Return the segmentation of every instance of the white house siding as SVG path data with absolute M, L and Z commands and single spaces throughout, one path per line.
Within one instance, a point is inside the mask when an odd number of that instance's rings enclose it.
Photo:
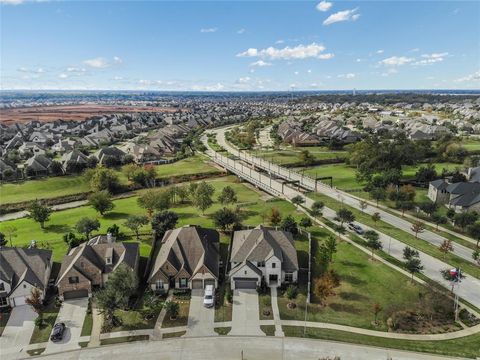
M 10 294 L 9 299 L 11 307 L 15 306 L 22 305 L 24 304 L 24 300 L 29 297 L 34 286 L 24 281 L 17 286 L 17 288 Z M 42 290 L 41 295 L 42 299 L 44 298 L 44 294 Z M 16 301 L 13 299 L 17 299 Z
M 265 280 L 268 286 L 269 284 L 269 279 L 270 275 L 277 275 L 277 283 L 279 286 L 283 279 L 282 278 L 282 265 L 281 260 L 274 256 L 270 257 L 265 263 Z M 276 264 L 274 269 L 272 266 L 274 262 Z M 262 271 L 263 273 L 263 268 Z
M 292 282 L 297 282 L 298 278 L 298 273 L 297 271 L 293 271 L 292 274 Z M 282 270 L 282 278 L 281 280 L 283 284 L 285 281 L 285 274 L 286 272 Z
M 231 289 L 235 289 L 235 285 L 234 278 L 257 278 L 257 286 L 259 286 L 260 285 L 261 277 L 254 271 L 249 267 L 246 264 L 239 269 L 235 271 L 236 272 L 231 275 Z

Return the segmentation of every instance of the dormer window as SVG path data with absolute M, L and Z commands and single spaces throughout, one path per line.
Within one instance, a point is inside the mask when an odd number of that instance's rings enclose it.
M 106 265 L 112 265 L 112 258 L 111 257 L 107 257 L 106 260 Z
M 0 291 L 4 291 L 5 289 L 4 283 L 0 283 Z

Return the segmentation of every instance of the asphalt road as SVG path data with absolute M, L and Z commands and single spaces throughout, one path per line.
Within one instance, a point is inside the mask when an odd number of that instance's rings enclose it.
M 43 359 L 62 360 L 105 359 L 128 360 L 134 359 L 191 360 L 209 359 L 238 360 L 244 359 L 253 360 L 299 360 L 317 360 L 321 358 L 337 356 L 343 360 L 384 360 L 390 358 L 396 360 L 428 360 L 451 359 L 432 355 L 350 344 L 319 340 L 314 340 L 298 338 L 258 337 L 248 337 L 218 336 L 220 337 L 182 338 L 168 340 L 127 343 L 73 351 L 38 357 Z

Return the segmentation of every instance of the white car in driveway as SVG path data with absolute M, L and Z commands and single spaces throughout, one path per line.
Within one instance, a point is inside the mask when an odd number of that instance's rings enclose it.
M 205 307 L 209 308 L 214 306 L 215 302 L 215 290 L 213 286 L 214 285 L 208 285 L 205 287 L 205 291 L 203 303 Z

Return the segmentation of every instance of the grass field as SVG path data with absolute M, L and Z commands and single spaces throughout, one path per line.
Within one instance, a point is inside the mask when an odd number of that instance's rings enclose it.
M 336 289 L 336 295 L 329 298 L 325 305 L 320 305 L 312 295 L 312 302 L 308 307 L 308 321 L 337 323 L 350 326 L 387 331 L 386 321 L 390 310 L 398 311 L 412 308 L 412 304 L 417 304 L 419 297 L 419 293 L 428 291 L 426 287 L 416 283 L 412 284 L 409 278 L 379 261 L 372 261 L 369 255 L 359 250 L 347 242 L 342 241 L 337 244 L 337 252 L 334 256 L 332 267 L 340 277 L 341 283 L 340 287 Z M 289 301 L 286 297 L 279 297 L 278 301 L 281 318 L 287 320 L 303 320 L 305 316 L 306 291 L 302 288 L 295 302 L 298 306 L 294 309 L 289 309 L 287 305 Z M 314 241 L 321 242 L 329 235 L 327 231 L 319 228 L 311 229 Z M 374 319 L 373 306 L 377 302 L 383 309 L 378 316 L 379 326 L 371 325 Z M 318 266 L 314 263 L 312 270 L 314 278 L 319 275 Z M 308 247 L 308 243 L 297 242 L 297 249 Z M 317 252 L 313 257 L 319 256 Z
M 77 175 L 75 176 L 69 176 L 53 177 L 16 183 L 8 183 L 0 185 L 0 198 L 2 204 L 7 204 L 33 200 L 36 199 L 44 199 L 76 194 L 90 191 L 90 187 L 88 182 L 83 175 Z M 207 163 L 205 155 L 197 155 L 171 164 L 157 165 L 156 170 L 158 178 L 167 178 L 172 176 L 193 175 L 201 173 L 212 173 L 219 170 Z M 121 171 L 117 171 L 122 184 L 127 184 L 128 180 Z
M 479 151 L 480 149 L 480 139 L 467 138 L 463 138 L 461 142 L 461 145 L 469 151 Z
M 41 327 L 35 326 L 35 327 L 30 340 L 30 344 L 48 342 L 52 329 L 55 324 L 56 319 L 60 308 L 55 307 L 55 302 L 53 297 L 50 302 L 47 306 L 43 312 L 43 323 Z
M 392 339 L 371 336 L 351 333 L 342 331 L 326 329 L 306 328 L 306 338 L 320 339 L 374 346 L 392 348 L 410 351 L 433 353 L 433 354 L 471 358 L 476 358 L 480 357 L 480 333 L 453 340 L 435 341 L 419 341 Z M 286 336 L 293 337 L 304 337 L 304 327 L 282 326 Z
M 315 160 L 335 159 L 339 158 L 344 159 L 347 155 L 347 151 L 332 151 L 325 147 L 308 147 L 300 148 L 286 147 L 288 148 L 277 150 L 264 150 L 252 151 L 252 153 L 259 157 L 261 157 L 276 163 L 284 165 L 289 164 L 300 163 L 300 154 L 302 150 L 307 150 L 314 156 Z

